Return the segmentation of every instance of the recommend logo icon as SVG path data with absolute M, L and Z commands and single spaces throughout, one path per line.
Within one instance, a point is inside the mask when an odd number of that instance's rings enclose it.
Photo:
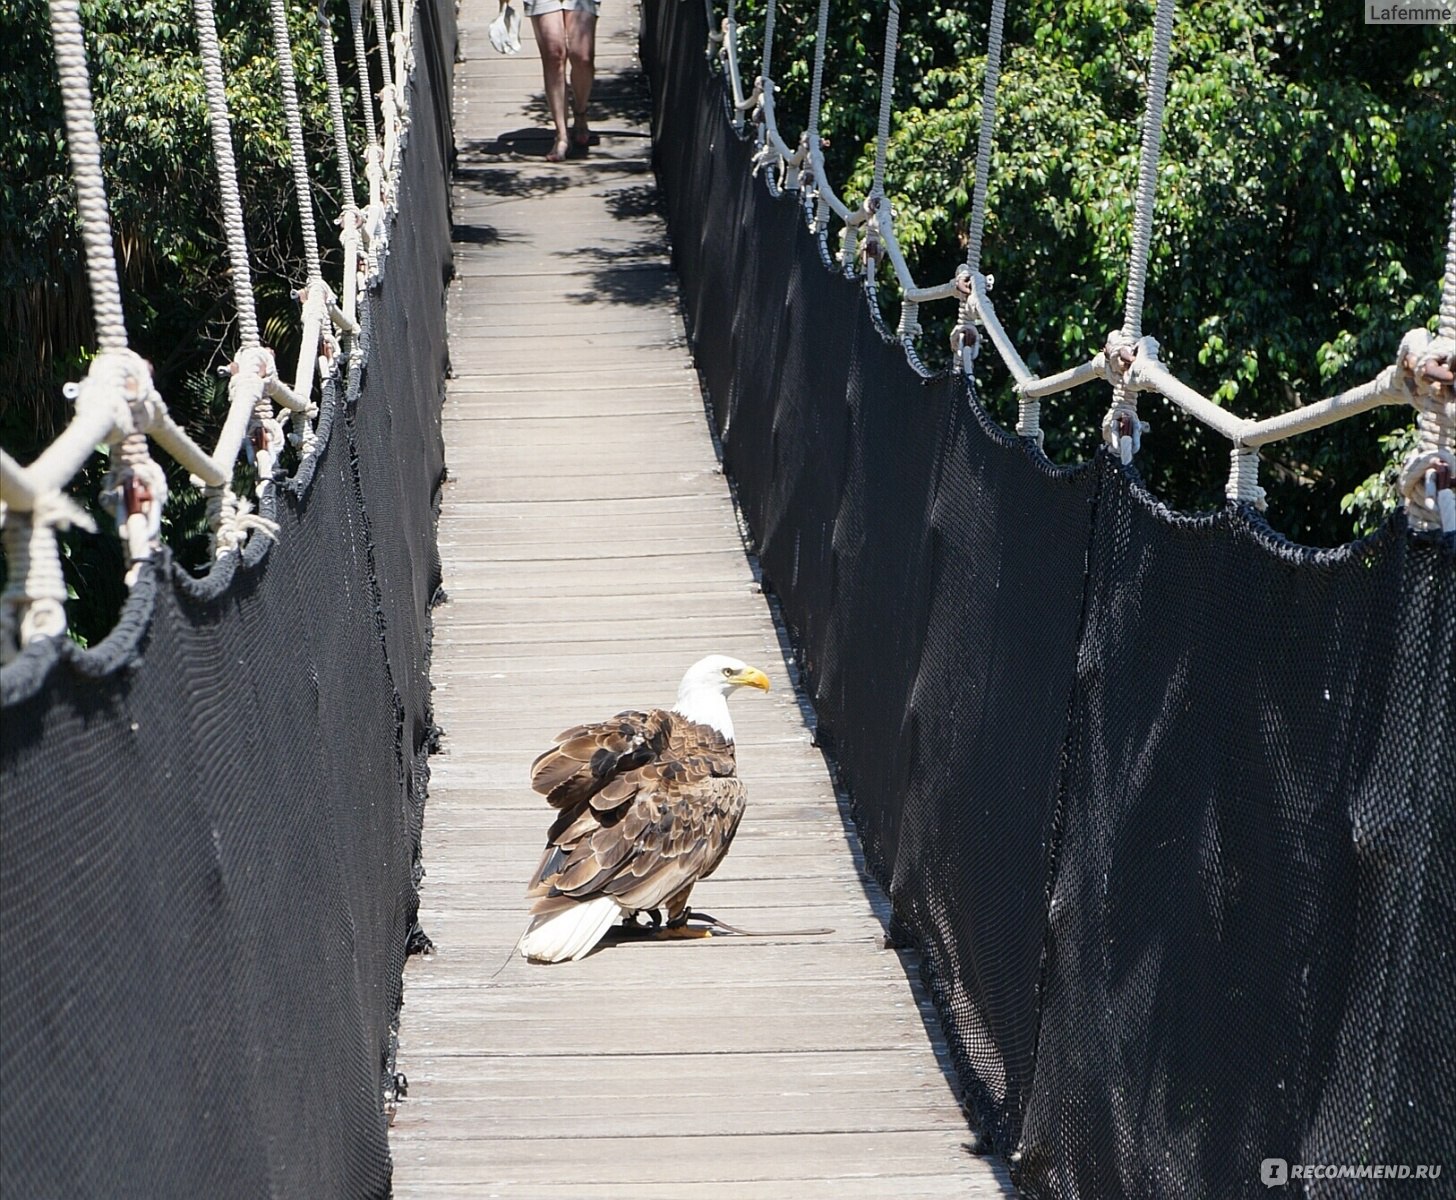
M 1287 1161 L 1282 1158 L 1267 1158 L 1262 1161 L 1260 1168 L 1260 1181 L 1267 1187 L 1282 1186 L 1288 1184 L 1289 1170 Z

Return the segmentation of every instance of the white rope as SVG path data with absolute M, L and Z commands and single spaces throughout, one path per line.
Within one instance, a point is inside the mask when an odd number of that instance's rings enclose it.
M 323 280 L 303 126 L 284 0 L 270 0 L 274 45 L 278 62 L 285 123 L 288 134 L 296 200 L 304 243 L 307 277 L 305 287 L 297 294 L 303 305 L 303 331 L 293 385 L 295 395 L 305 398 L 312 395 L 314 373 L 329 375 L 340 351 L 335 330 L 359 331 L 353 316 L 337 309 L 333 292 Z M 284 436 L 271 406 L 271 399 L 260 400 L 257 415 L 262 436 L 256 448 L 260 487 L 271 472 Z M 293 441 L 306 456 L 317 446 L 310 419 L 317 410 L 312 407 L 292 413 Z M 332 38 L 326 38 L 320 46 L 325 59 L 331 62 Z
M 1259 453 L 1257 447 L 1235 445 L 1231 451 L 1231 468 L 1225 490 L 1226 498 L 1233 502 L 1250 503 L 1262 511 L 1267 508 L 1265 489 L 1258 484 L 1258 473 Z
M 345 209 L 357 207 L 354 189 L 352 161 L 347 135 L 347 130 L 332 27 L 327 10 L 327 0 L 319 0 L 317 11 L 336 156 L 340 178 L 342 205 Z
M 1004 27 L 1005 0 L 993 0 L 988 33 L 987 58 L 983 83 L 982 104 L 974 178 L 974 189 L 965 267 L 957 272 L 956 287 L 961 296 L 957 323 L 951 334 L 952 353 L 965 375 L 970 376 L 980 348 L 980 337 L 975 324 L 977 313 L 975 280 L 979 275 L 990 166 L 991 162 Z M 1023 394 L 1019 398 L 1018 435 L 1035 439 L 1039 447 L 1044 442 L 1039 422 L 1040 402 Z
M 415 0 L 406 0 L 401 9 L 398 0 L 393 0 L 396 20 L 395 46 L 396 58 L 394 74 L 397 88 L 397 100 L 402 124 L 407 127 L 409 123 L 410 95 L 407 84 L 413 73 L 414 62 L 413 47 L 413 35 Z
M 881 209 L 889 210 L 884 193 L 884 175 L 891 121 L 893 90 L 900 10 L 899 0 L 890 0 L 882 64 L 880 105 L 872 183 L 868 193 L 858 209 L 845 215 L 840 257 L 842 269 L 851 273 L 857 260 L 862 260 L 866 286 L 874 295 L 876 266 L 885 253 L 882 231 Z M 862 228 L 864 242 L 855 248 Z M 817 169 L 821 164 L 817 159 L 814 164 Z
M 87 380 L 98 380 L 108 412 L 103 438 L 112 454 L 105 487 L 123 499 L 113 510 L 123 536 L 128 585 L 134 583 L 139 566 L 160 544 L 160 519 L 166 492 L 165 474 L 151 458 L 144 433 L 133 431 L 128 406 L 152 394 L 149 366 L 129 351 L 97 136 L 79 6 L 76 0 L 60 0 L 51 6 L 51 21 L 78 209 L 98 335 L 98 352 Z M 10 627 L 23 644 L 33 636 L 49 636 L 65 631 L 64 588 L 55 606 L 50 590 L 60 571 L 59 561 L 43 562 L 42 547 L 58 555 L 51 525 L 93 524 L 59 490 L 81 464 L 77 462 L 42 495 L 53 498 L 30 508 L 30 530 L 20 548 L 30 561 L 14 572 L 16 587 L 7 606 L 14 615 L 23 598 L 26 614 Z M 128 368 L 113 373 L 111 364 L 124 359 Z M 78 399 L 81 387 L 67 387 L 67 396 Z
M 797 190 L 801 184 L 801 173 L 808 156 L 808 139 L 802 135 L 797 149 L 791 149 L 785 142 L 778 128 L 775 109 L 776 89 L 771 72 L 773 39 L 777 0 L 768 0 L 761 70 L 755 86 L 754 97 L 757 103 L 754 113 L 759 148 L 752 161 L 752 171 L 774 168 L 780 190 Z
M 0 518 L 9 564 L 0 598 L 0 660 L 9 661 L 26 643 L 64 634 L 66 591 L 55 530 L 69 526 L 96 528 L 88 514 L 62 491 L 102 442 L 110 449 L 111 463 L 100 495 L 117 522 L 128 565 L 127 584 L 134 584 L 142 562 L 158 549 L 167 490 L 166 474 L 150 455 L 150 441 L 158 441 L 205 491 L 215 554 L 239 552 L 253 532 L 275 538 L 279 528 L 230 490 L 237 456 L 244 447 L 255 453 L 263 488 L 272 472 L 272 453 L 284 436 L 271 402 L 286 406 L 300 427 L 318 409 L 280 380 L 272 352 L 260 343 L 213 0 L 193 0 L 241 345 L 230 366 L 229 409 L 214 453 L 203 451 L 172 419 L 153 383 L 150 365 L 128 348 L 77 0 L 54 0 L 51 21 L 99 343 L 84 380 L 64 388 L 75 409 L 66 429 L 26 468 L 0 449 Z M 272 13 L 308 273 L 304 341 L 310 361 L 324 340 L 320 369 L 329 365 L 327 320 L 358 330 L 334 305 L 322 275 L 286 11 L 274 0 Z M 357 212 L 332 32 L 321 0 L 319 18 L 343 201 Z M 401 64 L 412 62 L 405 21 L 412 18 L 413 5 L 392 0 Z M 366 125 L 372 126 L 366 56 L 361 59 Z M 356 48 L 363 50 L 361 0 L 351 0 L 358 15 Z
M 61 492 L 38 497 L 31 512 L 9 514 L 2 533 L 7 560 L 7 584 L 0 598 L 0 661 L 11 661 L 19 649 L 38 639 L 63 636 L 66 629 L 65 602 L 67 595 L 55 529 L 71 524 L 76 508 Z
M 776 0 L 768 0 L 765 17 L 762 54 L 761 76 L 766 82 L 771 76 L 771 66 L 776 14 Z
M 847 222 L 851 215 L 828 181 L 823 155 L 823 143 L 820 133 L 822 90 L 828 28 L 829 0 L 820 0 L 817 29 L 815 57 L 808 124 L 803 139 L 807 164 L 801 184 L 806 202 L 812 199 L 813 209 L 810 228 L 816 234 L 827 229 L 831 212 Z M 855 255 L 855 229 L 847 223 L 841 253 L 841 265 L 846 271 L 852 268 Z
M 1436 336 L 1424 330 L 1411 331 L 1404 339 L 1398 360 L 1404 370 L 1404 383 L 1417 412 L 1418 447 L 1404 464 L 1398 484 L 1411 526 L 1419 530 L 1456 532 L 1456 193 L 1452 194 L 1446 263 Z
M 811 84 L 810 107 L 808 119 L 808 129 L 811 140 L 815 143 L 819 142 L 821 104 L 830 0 L 820 0 L 816 38 L 815 53 Z
M 384 122 L 383 135 L 383 160 L 386 176 L 392 179 L 395 169 L 398 154 L 401 125 L 397 94 L 394 78 L 389 36 L 385 16 L 383 0 L 372 0 L 376 29 L 376 44 L 380 61 L 383 84 L 380 95 Z
M 878 119 L 875 161 L 873 179 L 869 195 L 872 199 L 883 196 L 885 168 L 888 141 L 890 132 L 900 13 L 900 0 L 890 0 L 883 55 L 880 106 Z
M 1171 41 L 1176 6 L 1174 0 L 1158 0 L 1155 21 L 1153 55 L 1150 69 L 1142 131 L 1140 163 L 1123 327 L 1109 336 L 1103 350 L 1109 378 L 1113 386 L 1113 401 L 1101 425 L 1104 439 L 1126 466 L 1141 449 L 1141 437 L 1150 427 L 1138 417 L 1137 387 L 1130 370 L 1140 355 L 1149 354 L 1151 361 L 1156 361 L 1156 343 L 1143 337 L 1142 324 L 1147 265 L 1151 239 Z
M 768 118 L 772 111 L 772 95 L 771 60 L 777 4 L 775 0 L 767 0 L 760 71 L 755 86 L 753 98 L 758 103 L 753 115 L 757 128 L 757 137 L 760 148 L 754 160 L 754 170 L 766 166 L 777 158 L 774 140 Z
M 1005 9 L 1005 0 L 994 0 L 991 10 L 975 173 L 973 201 L 968 235 L 967 268 L 973 274 L 979 272 L 993 142 L 1002 51 Z
M 212 0 L 193 0 L 194 16 L 201 55 L 211 134 L 228 251 L 241 346 L 246 349 L 260 345 L 246 231 L 242 211 L 216 24 Z
M 357 289 L 361 268 L 367 270 L 367 261 L 361 258 L 361 241 L 363 234 L 363 218 L 358 208 L 354 188 L 352 161 L 348 141 L 341 86 L 339 80 L 332 26 L 327 11 L 327 0 L 319 0 L 317 11 L 321 44 L 341 191 L 340 236 L 344 259 L 342 312 L 349 322 L 357 324 Z
M 241 551 L 252 533 L 258 533 L 272 541 L 276 541 L 279 527 L 276 523 L 253 512 L 251 504 L 228 489 L 215 490 L 209 489 L 206 494 L 208 522 L 211 530 L 210 539 L 212 555 L 216 560 Z
M 369 201 L 364 223 L 365 240 L 367 244 L 366 277 L 377 275 L 384 248 L 387 226 L 387 190 L 383 162 L 383 149 L 379 142 L 373 104 L 372 86 L 364 26 L 363 0 L 349 0 L 355 55 L 366 134 L 365 172 L 369 190 Z
M 349 0 L 356 63 L 367 141 L 370 146 L 378 145 L 378 137 L 373 108 L 372 87 L 365 36 L 362 0 Z
M 50 21 L 63 102 L 68 148 L 71 163 L 99 348 L 103 350 L 125 349 L 128 344 L 99 148 L 78 0 L 51 0 Z
M 1450 222 L 1448 236 L 1446 263 L 1439 314 L 1438 336 L 1456 341 L 1456 191 L 1453 191 L 1450 210 Z
M 323 279 L 302 124 L 286 8 L 282 0 L 269 0 L 274 46 L 280 75 L 282 105 L 289 142 L 295 193 L 303 237 L 308 283 Z
M 1162 121 L 1166 92 L 1171 41 L 1176 7 L 1175 0 L 1158 0 L 1155 22 L 1153 55 L 1143 123 L 1140 166 L 1129 268 L 1123 334 L 1129 340 L 1141 339 L 1145 283 L 1152 230 L 1162 135 Z
M 240 349 L 230 368 L 235 377 L 242 361 L 266 361 L 268 369 L 257 372 L 260 379 L 251 417 L 266 434 L 258 454 L 259 489 L 269 485 L 275 453 L 282 446 L 267 435 L 276 424 L 272 401 L 277 401 L 307 418 L 316 412 L 307 399 L 307 390 L 301 398 L 278 378 L 271 353 L 261 347 L 249 263 L 248 247 L 230 127 L 220 49 L 212 0 L 194 0 L 194 15 L 201 55 L 218 182 L 240 331 Z M 232 468 L 238 447 L 223 451 L 230 438 L 229 429 L 243 419 L 233 405 L 214 458 L 225 467 L 229 478 L 216 486 L 230 493 Z M 318 260 L 316 236 L 313 241 L 313 263 Z M 311 230 L 311 209 L 307 214 L 305 230 Z
M 376 28 L 376 44 L 379 51 L 379 55 L 383 85 L 386 89 L 394 86 L 391 57 L 388 51 L 389 36 L 387 30 L 383 0 L 372 0 L 372 7 Z
M 736 12 L 736 0 L 728 0 L 727 13 L 722 26 L 722 47 L 720 55 L 728 75 L 733 104 L 732 120 L 735 130 L 741 130 L 743 125 L 743 113 L 751 104 L 744 94 L 738 57 L 738 46 Z

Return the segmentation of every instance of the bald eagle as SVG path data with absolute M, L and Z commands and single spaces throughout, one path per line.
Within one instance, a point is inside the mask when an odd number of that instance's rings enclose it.
M 729 849 L 745 807 L 745 789 L 736 775 L 733 727 L 726 698 L 740 686 L 769 690 L 767 675 L 735 659 L 715 654 L 696 662 L 684 675 L 672 710 L 624 711 L 608 721 L 569 728 L 531 766 L 531 785 L 560 812 L 547 834 L 547 845 L 526 896 L 533 899 L 531 924 L 519 943 L 523 955 L 532 961 L 555 962 L 582 958 L 620 919 L 665 910 L 670 929 L 686 923 L 688 896 L 696 882 L 712 874 Z

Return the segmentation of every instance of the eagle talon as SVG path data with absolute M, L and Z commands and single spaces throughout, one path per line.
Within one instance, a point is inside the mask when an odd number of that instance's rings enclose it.
M 677 925 L 670 924 L 655 932 L 653 936 L 660 940 L 708 939 L 713 936 L 712 930 L 708 927 L 683 924 Z

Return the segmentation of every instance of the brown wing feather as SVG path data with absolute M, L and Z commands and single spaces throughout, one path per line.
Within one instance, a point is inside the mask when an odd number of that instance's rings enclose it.
M 555 803 L 565 797 L 528 894 L 537 898 L 534 910 L 601 894 L 612 895 L 629 911 L 655 908 L 687 886 L 711 873 L 726 854 L 744 810 L 744 788 L 736 777 L 732 745 L 711 730 L 659 711 L 623 714 L 615 721 L 572 730 L 533 766 L 532 783 Z M 609 772 L 601 773 L 591 766 L 602 749 L 612 755 Z M 653 752 L 646 761 L 639 761 L 649 747 Z
M 611 786 L 637 768 L 658 758 L 666 746 L 671 714 L 658 709 L 650 712 L 625 711 L 609 721 L 569 729 L 558 735 L 557 744 L 536 758 L 531 767 L 531 784 L 534 790 L 546 796 L 554 807 L 567 809 L 607 791 L 602 803 L 609 808 L 625 802 L 631 795 L 624 785 Z

